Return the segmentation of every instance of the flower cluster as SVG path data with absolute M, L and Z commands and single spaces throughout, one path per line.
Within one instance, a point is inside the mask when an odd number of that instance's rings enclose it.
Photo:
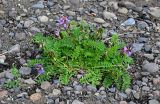
M 70 20 L 65 16 L 62 16 L 58 21 L 59 26 L 63 26 L 65 30 L 68 26 L 68 24 Z
M 61 28 L 62 27 L 65 29 L 67 29 L 68 25 L 70 20 L 65 16 L 62 16 L 58 21 L 58 26 L 54 32 L 55 35 L 58 36 L 59 36 Z
M 43 66 L 40 64 L 35 64 L 35 69 L 37 70 L 38 74 L 43 74 L 45 72 Z
M 131 50 L 127 47 L 125 46 L 123 49 L 123 53 L 127 55 L 127 56 L 131 56 L 132 54 Z

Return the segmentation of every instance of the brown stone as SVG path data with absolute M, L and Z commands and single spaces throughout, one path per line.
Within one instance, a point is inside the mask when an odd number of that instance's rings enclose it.
M 33 102 L 40 101 L 42 97 L 41 93 L 35 93 L 30 96 L 30 100 Z
M 8 96 L 8 91 L 4 90 L 0 91 L 0 99 Z

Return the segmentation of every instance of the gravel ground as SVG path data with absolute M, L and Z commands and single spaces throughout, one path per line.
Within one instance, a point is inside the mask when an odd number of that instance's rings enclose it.
M 0 0 L 0 54 L 4 53 L 9 51 L 10 53 L 4 55 L 0 55 L 0 104 L 160 104 L 160 1 L 158 0 L 96 0 Z M 56 20 L 63 15 L 67 15 L 71 19 L 78 21 L 84 19 L 98 24 L 103 26 L 106 30 L 103 36 L 104 40 L 109 38 L 112 33 L 118 33 L 123 38 L 130 44 L 134 53 L 133 57 L 135 61 L 135 64 L 129 67 L 128 70 L 132 77 L 132 84 L 130 88 L 123 92 L 118 91 L 114 86 L 108 89 L 102 87 L 98 88 L 88 85 L 83 85 L 79 84 L 78 79 L 78 75 L 69 86 L 62 86 L 56 78 L 51 82 L 43 82 L 40 87 L 36 85 L 34 80 L 28 76 L 19 79 L 24 83 L 20 87 L 13 89 L 7 90 L 2 87 L 5 81 L 9 80 L 13 78 L 13 76 L 10 72 L 10 70 L 12 63 L 16 63 L 22 75 L 28 75 L 31 73 L 25 69 L 30 70 L 30 68 L 26 67 L 25 68 L 25 64 L 32 55 L 33 46 L 30 42 L 31 38 L 35 33 L 40 32 L 47 34 L 53 33 L 55 26 Z M 125 35 L 128 38 L 124 38 Z

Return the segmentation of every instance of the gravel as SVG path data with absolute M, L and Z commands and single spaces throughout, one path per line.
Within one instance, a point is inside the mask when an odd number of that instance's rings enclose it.
M 159 68 L 160 62 L 160 37 L 159 39 L 160 26 L 159 22 L 160 18 L 159 11 L 160 13 L 159 2 L 155 0 L 141 0 L 133 2 L 133 0 L 124 1 L 124 0 L 119 1 L 107 0 L 13 0 L 0 0 L 0 68 L 0 98 L 3 98 L 0 103 L 12 104 L 16 103 L 19 104 L 23 103 L 26 104 L 30 104 L 34 103 L 43 104 L 47 102 L 49 104 L 88 104 L 136 104 L 159 104 L 159 100 L 160 92 L 159 93 L 160 77 Z M 59 80 L 54 77 L 49 82 L 45 81 L 39 85 L 36 84 L 36 75 L 31 75 L 31 68 L 27 67 L 27 62 L 32 58 L 41 58 L 40 53 L 34 53 L 35 47 L 30 41 L 33 35 L 40 32 L 47 34 L 52 34 L 54 30 L 56 21 L 62 16 L 67 16 L 71 20 L 81 21 L 83 19 L 103 27 L 105 28 L 105 32 L 103 34 L 103 38 L 107 43 L 113 33 L 119 34 L 120 37 L 127 42 L 127 45 L 131 47 L 132 55 L 135 63 L 127 68 L 127 70 L 132 76 L 132 80 L 131 87 L 121 93 L 114 85 L 107 89 L 100 86 L 92 87 L 94 86 L 88 85 L 80 84 L 79 80 L 83 74 L 75 75 L 70 84 L 65 86 L 61 84 Z M 16 66 L 22 76 L 18 80 L 22 81 L 18 88 L 8 90 L 4 90 L 3 85 L 7 80 L 13 80 L 13 76 L 9 70 L 11 69 L 13 62 Z M 1 55 L 2 52 L 5 55 Z

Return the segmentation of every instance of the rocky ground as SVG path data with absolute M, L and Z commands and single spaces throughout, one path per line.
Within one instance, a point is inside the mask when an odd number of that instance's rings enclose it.
M 0 104 L 30 104 L 34 103 L 37 104 L 160 104 L 160 7 L 160 0 L 115 0 L 0 0 Z M 20 78 L 23 83 L 20 87 L 13 89 L 5 90 L 7 89 L 2 88 L 3 84 L 7 80 L 13 79 L 13 75 L 10 72 L 11 65 L 15 63 L 19 69 L 19 70 L 22 75 L 30 75 L 31 69 L 25 66 L 28 59 L 32 57 L 32 50 L 34 50 L 33 46 L 30 42 L 31 38 L 35 33 L 40 32 L 47 34 L 52 34 L 54 30 L 56 21 L 63 15 L 68 16 L 70 20 L 74 20 L 79 21 L 83 19 L 92 22 L 96 23 L 103 26 L 106 30 L 103 36 L 104 40 L 107 40 L 112 33 L 117 33 L 128 42 L 131 46 L 134 53 L 132 56 L 135 60 L 135 64 L 129 67 L 128 70 L 132 77 L 132 83 L 131 87 L 124 92 L 120 92 L 113 86 L 107 90 L 103 87 L 98 88 L 88 85 L 81 85 L 77 80 L 80 75 L 75 78 L 70 85 L 66 86 L 62 86 L 56 78 L 51 82 L 43 82 L 40 87 L 36 85 L 34 79 L 28 77 Z

